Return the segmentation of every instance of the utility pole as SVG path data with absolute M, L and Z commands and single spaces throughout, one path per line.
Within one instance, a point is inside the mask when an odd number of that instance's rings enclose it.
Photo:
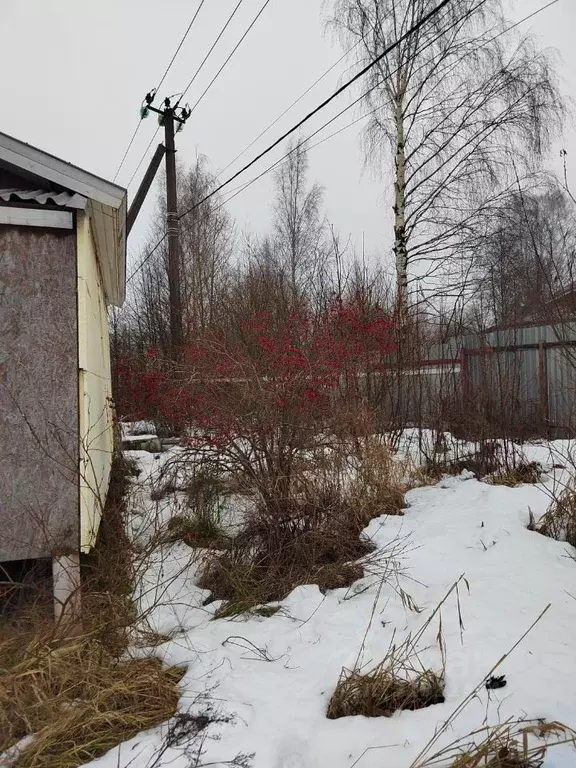
M 182 314 L 180 272 L 179 239 L 179 230 L 177 204 L 177 188 L 174 131 L 174 115 L 172 109 L 166 108 L 163 115 L 166 153 L 165 158 L 167 194 L 167 224 L 168 246 L 168 276 L 170 299 L 170 316 L 171 344 L 174 355 L 182 347 Z
M 183 327 L 180 270 L 179 229 L 177 199 L 177 191 L 175 135 L 175 122 L 180 130 L 190 115 L 191 110 L 188 106 L 184 107 L 179 107 L 179 101 L 172 105 L 170 96 L 164 99 L 163 108 L 159 109 L 153 106 L 156 91 L 152 91 L 146 95 L 141 111 L 142 118 L 146 118 L 150 110 L 159 116 L 158 120 L 160 125 L 164 127 L 165 137 L 165 160 L 167 195 L 168 278 L 170 311 L 170 331 L 172 355 L 176 359 L 182 346 L 183 338 Z

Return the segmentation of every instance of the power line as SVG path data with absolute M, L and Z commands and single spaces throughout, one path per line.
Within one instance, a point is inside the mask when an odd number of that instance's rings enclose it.
M 176 50 L 164 72 L 160 81 L 155 90 L 159 90 L 170 70 L 187 37 L 193 26 L 206 0 L 201 0 L 201 1 L 176 49 Z M 122 158 L 122 159 L 116 171 L 113 181 L 117 181 L 116 180 L 138 133 L 143 120 L 140 120 L 137 125 Z
M 242 4 L 243 0 L 239 0 L 217 37 L 191 79 L 186 88 L 179 97 L 177 104 L 184 99 L 186 94 L 203 68 L 205 64 Z M 127 185 L 129 187 L 137 174 L 149 151 L 161 127 L 158 127 L 153 135 L 140 160 Z
M 383 79 L 370 88 L 306 138 L 301 141 L 278 160 L 273 163 L 266 169 L 248 182 L 235 189 L 231 195 L 225 199 L 218 209 L 233 199 L 261 178 L 286 162 L 290 156 L 325 128 L 359 103 L 373 90 L 381 85 L 385 81 Z M 490 43 L 559 2 L 559 0 L 550 0 L 552 1 L 514 23 L 487 40 L 485 44 Z M 333 133 L 317 142 L 307 149 L 314 149 L 330 139 L 335 137 L 347 129 L 378 112 L 382 106 L 370 111 L 348 123 Z M 437 37 L 430 41 L 417 52 L 418 56 L 452 28 L 465 19 L 464 15 L 443 30 Z M 430 59 L 414 70 L 414 74 L 431 63 L 434 59 Z M 487 0 L 481 0 L 473 10 L 477 10 Z M 397 69 L 390 74 L 394 75 L 399 70 Z M 482 39 L 481 35 L 478 39 Z
M 208 195 L 178 217 L 180 219 L 205 202 L 231 183 L 235 179 L 251 167 L 294 133 L 313 117 L 317 114 L 360 79 L 401 44 L 405 40 L 416 32 L 449 4 L 453 0 L 443 0 L 417 22 L 399 38 L 349 80 L 341 86 L 330 96 L 259 154 L 255 158 L 217 187 Z
M 126 284 L 130 282 L 149 260 L 164 241 L 167 236 L 167 232 L 164 232 L 162 236 L 152 249 L 153 250 L 149 251 L 137 267 L 133 271 L 130 275 L 126 280 Z
M 285 162 L 290 156 L 324 129 L 361 101 L 373 90 L 383 83 L 385 78 L 371 87 L 321 126 L 306 138 L 300 141 L 284 155 L 272 164 L 264 171 L 250 181 L 241 185 L 235 189 L 233 194 L 223 202 L 226 203 L 268 173 Z M 379 111 L 382 105 L 347 124 L 307 149 L 312 149 L 320 145 L 329 139 L 333 138 L 362 120 Z M 460 23 L 466 18 L 466 14 L 445 27 L 434 39 L 429 41 L 416 52 L 415 56 L 420 56 L 426 49 L 430 47 L 449 31 Z M 415 69 L 412 74 L 416 73 L 433 62 L 434 56 Z M 471 11 L 477 10 L 488 0 L 479 0 L 478 4 Z M 397 73 L 401 67 L 397 67 L 389 76 L 390 77 Z M 357 47 L 358 43 L 351 49 Z
M 189 82 L 180 99 L 181 100 L 183 99 L 195 80 L 218 43 L 234 17 L 236 13 L 242 4 L 243 0 L 239 0 L 217 37 L 202 62 Z
M 152 137 L 140 160 L 128 182 L 126 187 L 129 188 L 137 174 L 142 164 L 146 158 L 147 154 L 160 130 L 160 127 L 157 127 L 155 132 Z
M 441 10 L 448 5 L 451 0 L 444 0 L 387 48 L 351 79 L 345 83 L 327 99 L 255 158 L 193 206 L 179 215 L 179 219 L 187 215 L 220 191 L 261 159 L 300 128 L 304 124 L 369 71 L 372 67 L 376 65 L 401 43 L 425 24 Z M 499 33 L 490 40 L 494 40 L 559 2 L 559 0 L 551 0 L 551 1 Z M 384 81 L 382 80 L 363 94 L 351 104 L 322 126 L 321 130 L 346 111 L 357 103 Z M 461 22 L 466 17 L 461 17 L 453 26 Z M 478 8 L 487 1 L 480 0 Z M 287 157 L 292 152 L 288 152 L 281 160 Z M 258 180 L 264 174 L 260 174 L 254 181 Z M 272 170 L 276 163 L 267 170 Z M 316 131 L 310 138 L 319 133 Z
M 261 138 L 273 127 L 297 104 L 348 56 L 360 44 L 359 40 L 354 46 L 347 51 L 328 69 L 318 78 L 276 118 L 248 145 L 232 160 L 219 172 L 218 177 L 221 175 L 255 144 Z
M 327 125 L 323 125 L 318 131 L 306 138 L 263 172 L 246 183 L 232 191 L 233 193 L 222 202 L 218 209 L 229 202 L 265 175 L 269 173 L 279 166 L 285 164 L 290 156 L 304 145 L 320 131 L 324 129 Z M 370 116 L 381 109 L 383 107 L 379 107 L 368 112 L 353 120 L 309 147 L 307 147 L 307 151 L 314 149 Z
M 234 48 L 218 71 L 191 109 L 191 113 L 193 113 L 206 94 L 210 89 L 221 73 L 227 65 L 262 14 L 271 1 L 272 0 L 266 0 L 258 13 L 240 39 Z
M 178 220 L 187 215 L 216 194 L 241 174 L 283 141 L 309 119 L 361 77 L 399 45 L 402 41 L 415 32 L 431 18 L 452 1 L 450 0 L 443 0 L 435 9 L 420 20 L 400 38 L 390 45 L 386 50 L 359 73 L 341 87 L 318 107 L 287 133 L 242 169 L 185 212 L 178 216 Z M 146 256 L 127 280 L 128 283 L 147 262 L 160 245 L 166 236 L 165 232 L 162 238 Z M 308 138 L 308 140 L 333 121 L 349 108 L 363 98 L 364 94 L 329 121 Z M 247 184 L 247 188 L 285 158 L 282 158 L 271 167 Z M 296 148 L 290 151 L 284 157 L 288 157 Z M 482 4 L 487 0 L 481 0 Z
M 205 0 L 201 0 L 199 6 L 194 15 L 177 48 L 161 79 L 156 89 L 158 91 L 162 85 L 168 73 L 188 35 L 191 29 L 205 2 Z
M 264 171 L 239 188 L 218 206 L 218 210 L 257 181 L 285 161 L 304 144 L 308 142 L 321 131 L 362 100 L 370 92 L 380 85 L 384 81 L 380 81 L 365 92 L 309 136 L 300 142 L 283 156 Z M 487 41 L 491 42 L 556 4 L 561 0 L 552 0 L 546 4 L 508 27 Z M 352 121 L 310 147 L 312 149 L 335 137 L 348 128 L 377 112 L 381 108 L 377 108 Z M 181 218 L 189 213 L 216 194 L 246 169 L 243 169 L 184 213 L 178 217 Z M 163 237 L 145 257 L 127 280 L 128 283 L 135 275 L 148 261 L 166 237 L 166 232 Z M 429 42 L 418 51 L 419 55 L 450 29 L 460 23 L 466 17 L 461 17 L 446 28 L 433 40 Z M 268 151 L 266 151 L 248 165 L 249 168 Z M 484 4 L 487 0 L 480 0 L 477 8 Z M 392 47 L 396 46 L 401 42 L 400 38 Z M 428 64 L 433 60 L 429 60 L 418 69 Z M 279 143 L 284 139 L 280 139 L 273 147 Z

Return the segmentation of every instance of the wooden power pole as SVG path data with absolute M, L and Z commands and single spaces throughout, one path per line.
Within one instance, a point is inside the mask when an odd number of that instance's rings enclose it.
M 171 344 L 174 355 L 182 347 L 182 313 L 180 271 L 179 238 L 179 228 L 177 202 L 177 187 L 174 130 L 174 118 L 173 109 L 164 109 L 164 121 L 166 153 L 165 158 L 167 197 L 167 225 L 168 247 L 168 275 L 170 302 L 170 316 Z
M 147 116 L 148 111 L 153 111 L 159 115 L 159 124 L 164 127 L 165 137 L 165 159 L 167 200 L 168 276 L 170 312 L 170 330 L 172 354 L 175 359 L 178 355 L 183 343 L 183 327 L 180 270 L 179 231 L 177 189 L 175 135 L 175 124 L 183 126 L 191 113 L 189 107 L 180 107 L 178 102 L 172 107 L 170 96 L 164 100 L 162 110 L 152 106 L 155 95 L 153 91 L 146 96 L 141 114 L 143 118 Z

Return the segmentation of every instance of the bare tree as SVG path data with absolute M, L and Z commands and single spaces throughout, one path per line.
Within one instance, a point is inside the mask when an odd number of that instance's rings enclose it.
M 201 155 L 189 169 L 179 166 L 179 206 L 182 211 L 192 209 L 180 222 L 180 270 L 185 341 L 218 323 L 224 309 L 222 299 L 230 271 L 228 267 L 234 246 L 235 234 L 233 221 L 217 195 L 195 209 L 194 204 L 212 190 L 215 184 L 214 178 L 208 169 L 206 159 Z M 120 341 L 119 333 L 130 337 L 130 344 L 142 353 L 144 347 L 152 346 L 167 354 L 169 347 L 169 297 L 167 273 L 167 251 L 165 240 L 153 251 L 153 246 L 163 237 L 165 216 L 165 196 L 162 191 L 158 198 L 157 208 L 151 224 L 148 241 L 142 251 L 140 259 L 141 266 L 134 278 L 127 303 L 119 315 L 115 316 L 113 328 L 116 342 Z
M 574 274 L 574 259 L 576 252 L 576 227 L 573 221 L 571 203 L 561 188 L 556 186 L 542 191 L 520 191 L 512 195 L 496 210 L 477 256 L 475 293 L 483 303 L 494 323 L 503 324 L 521 321 L 550 321 L 550 309 L 565 292 L 573 290 Z
M 306 150 L 292 143 L 287 162 L 281 165 L 275 175 L 276 190 L 274 208 L 274 247 L 280 264 L 289 276 L 292 297 L 295 299 L 313 285 L 315 272 L 322 267 L 324 252 L 324 224 L 321 211 L 323 193 L 321 188 L 317 183 L 309 184 L 308 177 L 309 165 Z
M 229 272 L 228 267 L 235 241 L 235 229 L 230 215 L 217 196 L 209 199 L 200 206 L 193 207 L 216 186 L 215 178 L 208 169 L 206 157 L 200 156 L 188 171 L 180 174 L 179 204 L 182 210 L 192 211 L 180 220 L 180 246 L 185 338 L 204 331 L 218 322 L 218 316 L 222 311 L 221 297 L 225 288 Z
M 393 169 L 394 250 L 399 307 L 407 308 L 409 281 L 424 277 L 434 278 L 473 247 L 495 202 L 514 184 L 509 173 L 513 162 L 525 172 L 546 147 L 549 133 L 557 124 L 563 114 L 548 55 L 538 50 L 530 38 L 518 38 L 504 31 L 501 0 L 455 0 L 372 68 L 362 86 L 373 112 L 366 133 L 366 157 L 380 166 L 387 157 Z M 347 46 L 352 42 L 362 65 L 375 58 L 433 9 L 435 0 L 335 0 L 334 24 Z

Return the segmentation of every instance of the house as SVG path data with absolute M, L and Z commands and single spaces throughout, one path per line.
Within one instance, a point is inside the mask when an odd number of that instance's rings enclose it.
M 113 449 L 113 424 L 107 306 L 121 306 L 125 297 L 126 190 L 14 138 L 0 133 L 0 564 L 43 558 L 52 558 L 55 592 L 65 599 L 79 579 L 79 555 L 94 547 L 109 481 Z

